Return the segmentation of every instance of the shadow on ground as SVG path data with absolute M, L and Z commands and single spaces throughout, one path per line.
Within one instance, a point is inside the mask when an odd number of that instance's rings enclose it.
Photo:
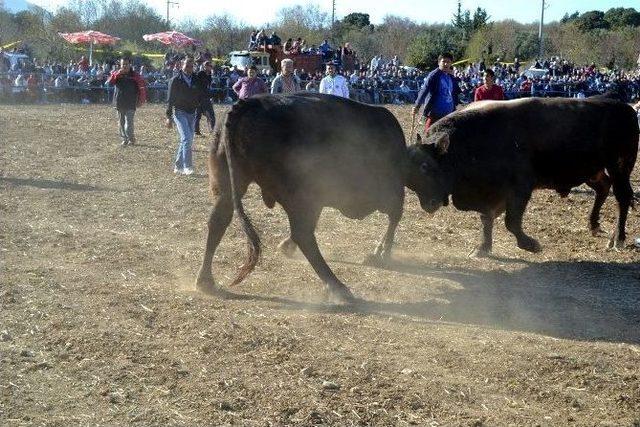
M 496 270 L 489 271 L 461 268 L 447 268 L 411 261 L 394 260 L 385 267 L 389 270 L 432 278 L 442 278 L 462 285 L 449 288 L 432 300 L 390 303 L 361 300 L 352 305 L 309 304 L 283 298 L 243 294 L 225 291 L 223 297 L 229 298 L 280 303 L 284 309 L 297 309 L 341 313 L 379 314 L 387 316 L 391 314 L 404 315 L 425 321 L 444 321 L 485 326 L 498 329 L 538 333 L 558 338 L 633 343 L 640 344 L 640 263 L 562 262 L 523 263 L 523 268 L 514 271 Z
M 44 179 L 24 178 L 0 177 L 0 182 L 16 186 L 26 186 L 44 189 L 56 189 L 76 191 L 115 191 L 111 189 L 89 185 Z

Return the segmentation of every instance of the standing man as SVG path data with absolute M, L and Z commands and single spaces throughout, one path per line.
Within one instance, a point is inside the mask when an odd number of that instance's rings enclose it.
M 300 79 L 293 73 L 293 60 L 286 58 L 281 61 L 281 73 L 275 77 L 272 83 L 271 90 L 271 94 L 282 93 L 294 93 L 300 91 Z
M 349 89 L 347 81 L 343 76 L 336 73 L 336 66 L 332 63 L 328 63 L 326 66 L 326 75 L 320 82 L 319 89 L 319 93 L 330 94 L 346 98 L 349 99 Z
M 210 61 L 205 61 L 202 66 L 202 70 L 197 75 L 197 84 L 200 90 L 200 100 L 196 115 L 195 124 L 195 135 L 202 135 L 200 127 L 200 121 L 203 114 L 208 122 L 210 130 L 213 131 L 215 124 L 215 114 L 212 106 L 211 99 L 212 94 L 210 89 L 212 80 L 212 65 Z
M 115 86 L 114 102 L 119 118 L 119 133 L 122 140 L 121 144 L 123 147 L 135 144 L 136 140 L 134 132 L 134 117 L 137 107 L 140 107 L 146 100 L 146 85 L 144 80 L 137 72 L 132 69 L 129 58 L 123 57 L 120 61 L 120 69 L 111 73 L 107 81 L 110 86 Z
M 489 100 L 504 100 L 504 94 L 503 90 L 501 86 L 495 84 L 495 74 L 493 70 L 487 69 L 484 73 L 484 85 L 478 87 L 475 91 L 474 97 L 474 101 Z
M 194 61 L 192 57 L 186 56 L 182 61 L 182 67 L 175 77 L 170 80 L 168 88 L 168 103 L 166 111 L 166 124 L 167 128 L 172 128 L 174 122 L 179 135 L 179 143 L 174 164 L 174 173 L 178 174 L 189 175 L 193 174 L 192 147 L 194 136 L 196 110 L 200 101 L 200 89 L 196 83 L 196 79 L 193 73 Z
M 458 97 L 460 89 L 456 81 L 452 75 L 453 71 L 452 64 L 453 57 L 449 54 L 441 54 L 438 59 L 438 68 L 430 72 L 419 91 L 412 113 L 414 117 L 423 103 L 424 105 L 423 114 L 426 118 L 425 128 L 425 132 L 438 120 L 454 111 L 458 102 Z

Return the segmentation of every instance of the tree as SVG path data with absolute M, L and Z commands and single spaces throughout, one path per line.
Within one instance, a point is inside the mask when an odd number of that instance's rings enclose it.
M 227 13 L 223 15 L 214 15 L 207 18 L 203 26 L 203 33 L 201 37 L 206 44 L 213 46 L 213 50 L 217 57 L 222 57 L 231 51 L 246 48 L 249 38 L 250 28 L 240 23 Z
M 604 18 L 605 15 L 604 12 L 595 10 L 593 11 L 586 12 L 579 16 L 575 21 L 577 28 L 584 32 L 590 31 L 596 29 L 609 29 L 609 24 Z
M 407 64 L 422 68 L 434 68 L 437 64 L 437 59 L 440 54 L 445 53 L 451 53 L 455 59 L 460 59 L 464 51 L 463 46 L 459 37 L 459 32 L 450 26 L 445 26 L 441 28 L 433 27 L 422 32 L 409 46 L 407 52 Z
M 604 15 L 604 20 L 608 23 L 610 28 L 615 29 L 624 27 L 628 26 L 635 27 L 640 26 L 640 12 L 638 12 L 632 8 L 626 8 L 621 7 L 617 8 L 612 8 L 607 11 Z
M 397 55 L 404 61 L 408 47 L 421 31 L 421 27 L 413 21 L 407 18 L 396 16 L 388 15 L 384 17 L 382 24 L 376 27 L 375 36 L 379 39 L 380 49 L 379 53 L 389 57 Z
M 560 22 L 564 24 L 574 21 L 581 15 L 577 11 L 572 14 L 566 13 L 560 21 Z
M 347 15 L 342 19 L 342 24 L 346 26 L 350 26 L 359 29 L 363 28 L 363 27 L 371 25 L 370 20 L 369 14 L 363 13 L 354 12 Z
M 320 44 L 329 32 L 330 22 L 329 15 L 321 9 L 318 5 L 311 4 L 303 6 L 299 5 L 289 7 L 285 7 L 279 10 L 277 14 L 277 18 L 274 24 L 275 28 L 283 39 L 300 37 L 305 40 L 309 44 Z

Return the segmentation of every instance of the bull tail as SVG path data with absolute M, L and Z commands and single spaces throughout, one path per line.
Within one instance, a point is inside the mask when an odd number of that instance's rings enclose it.
M 230 286 L 234 286 L 244 280 L 247 275 L 251 273 L 255 267 L 260 257 L 261 251 L 261 246 L 259 237 L 253 225 L 244 210 L 242 202 L 242 195 L 238 193 L 239 176 L 239 172 L 236 168 L 237 150 L 236 152 L 235 130 L 240 117 L 244 109 L 244 101 L 239 101 L 228 114 L 225 126 L 225 136 L 223 140 L 224 147 L 229 173 L 230 187 L 234 209 L 240 220 L 242 228 L 247 237 L 248 242 L 248 253 L 245 262 L 241 267 L 235 279 L 231 282 Z

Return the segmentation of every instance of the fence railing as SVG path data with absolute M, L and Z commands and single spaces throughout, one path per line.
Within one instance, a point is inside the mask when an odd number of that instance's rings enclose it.
M 46 81 L 43 75 L 37 75 L 37 84 L 30 86 L 14 86 L 15 74 L 0 74 L 0 95 L 0 103 L 96 103 L 103 104 L 112 102 L 115 88 L 104 84 L 78 83 L 62 87 L 56 87 L 50 83 L 55 76 L 50 76 Z M 364 88 L 357 85 L 351 88 L 351 98 L 361 102 L 372 104 L 403 104 L 415 102 L 418 93 L 417 89 L 402 90 L 398 89 Z M 548 90 L 537 88 L 533 90 L 522 91 L 518 89 L 511 89 L 505 90 L 505 98 L 510 99 L 535 96 L 540 97 L 572 97 L 583 96 L 587 97 L 604 92 L 601 90 L 585 89 L 567 82 L 561 89 Z M 167 101 L 167 82 L 154 82 L 147 85 L 148 97 L 148 102 L 155 103 L 163 103 Z M 222 86 L 211 89 L 213 103 L 227 103 L 237 101 L 237 96 L 230 87 Z M 461 96 L 461 102 L 466 103 L 473 101 L 473 90 L 465 90 Z M 630 85 L 630 97 L 634 99 L 640 96 L 640 85 Z M 415 80 L 407 81 L 406 86 L 416 86 Z M 306 81 L 301 86 L 305 87 Z

